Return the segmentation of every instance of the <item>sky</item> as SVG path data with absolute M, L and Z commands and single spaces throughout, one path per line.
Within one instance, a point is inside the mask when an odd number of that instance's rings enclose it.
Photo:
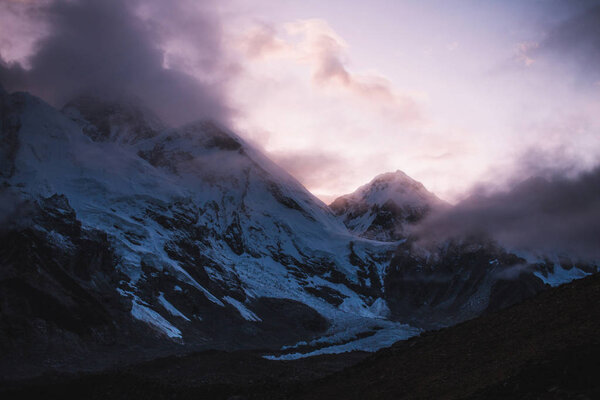
M 325 202 L 352 191 L 379 174 L 400 169 L 442 198 L 455 203 L 471 193 L 483 183 L 493 189 L 536 175 L 563 173 L 567 175 L 595 168 L 600 156 L 600 2 L 579 0 L 447 0 L 297 1 L 285 0 L 163 1 L 156 0 L 104 1 L 0 0 L 0 82 L 10 90 L 30 90 L 58 107 L 82 90 L 127 91 L 146 100 L 166 120 L 176 125 L 199 117 L 219 119 L 265 152 Z

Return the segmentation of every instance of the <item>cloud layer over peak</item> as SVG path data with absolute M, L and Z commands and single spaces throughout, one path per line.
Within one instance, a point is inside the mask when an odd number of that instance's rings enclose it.
M 581 173 L 572 178 L 567 178 L 559 174 L 547 178 L 534 177 L 518 183 L 509 190 L 485 194 L 476 193 L 453 207 L 433 214 L 414 230 L 423 242 L 435 242 L 451 238 L 486 237 L 497 241 L 511 250 L 534 256 L 550 256 L 565 257 L 575 261 L 585 261 L 598 262 L 600 258 L 600 166 L 595 169 Z
M 0 68 L 0 82 L 9 90 L 26 90 L 38 95 L 58 107 L 79 94 L 94 94 L 108 97 L 137 96 L 169 122 L 179 123 L 202 117 L 209 117 L 223 120 L 229 117 L 230 111 L 226 105 L 224 87 L 232 72 L 222 67 L 225 62 L 221 46 L 221 28 L 211 0 L 198 7 L 187 1 L 170 2 L 168 7 L 160 1 L 78 0 L 72 1 L 56 0 L 43 4 L 25 3 L 8 8 L 2 14 L 2 19 L 10 19 L 17 12 L 31 16 L 29 24 L 40 23 L 47 27 L 47 32 L 34 44 L 34 52 L 27 61 L 28 67 L 15 62 L 9 63 L 3 62 Z M 188 50 L 177 52 L 191 39 L 194 43 Z

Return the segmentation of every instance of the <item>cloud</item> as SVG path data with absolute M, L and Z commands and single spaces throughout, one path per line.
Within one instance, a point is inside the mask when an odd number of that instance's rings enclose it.
M 515 185 L 508 191 L 492 193 L 474 192 L 470 197 L 451 208 L 431 215 L 414 232 L 423 242 L 444 240 L 448 238 L 491 238 L 514 251 L 523 251 L 535 254 L 565 256 L 574 259 L 596 261 L 600 259 L 600 166 L 594 169 L 579 174 L 573 178 L 567 178 L 560 173 L 546 178 L 540 177 L 530 178 Z
M 446 45 L 446 49 L 450 52 L 452 52 L 456 50 L 460 47 L 460 44 L 456 41 L 452 41 L 454 42 L 449 43 Z
M 260 21 L 240 38 L 239 43 L 245 54 L 249 59 L 262 57 L 278 53 L 290 49 L 284 41 L 277 37 L 276 29 L 271 25 Z
M 515 280 L 519 278 L 524 273 L 533 272 L 534 266 L 526 263 L 524 264 L 519 263 L 515 265 L 509 266 L 505 266 L 499 271 L 494 274 L 497 279 L 504 280 Z
M 81 0 L 70 1 L 58 0 L 40 6 L 34 3 L 28 7 L 35 10 L 35 21 L 48 27 L 48 33 L 35 43 L 34 52 L 25 62 L 1 63 L 0 68 L 0 81 L 9 90 L 27 90 L 60 107 L 75 96 L 91 93 L 112 98 L 126 96 L 139 97 L 168 122 L 179 123 L 202 117 L 226 120 L 232 111 L 227 107 L 224 85 L 235 71 L 227 66 L 221 43 L 220 23 L 211 1 L 199 3 L 183 1 L 165 3 L 157 1 Z M 23 23 L 33 23 L 27 19 Z
M 314 191 L 322 191 L 326 186 L 329 189 L 338 189 L 348 184 L 348 180 L 352 181 L 351 173 L 348 172 L 352 170 L 352 162 L 337 154 L 329 152 L 321 152 L 312 149 L 304 151 L 286 151 L 270 152 L 269 155 L 274 161 L 285 169 L 292 175 L 301 181 L 305 186 Z M 333 182 L 338 186 L 331 187 Z
M 286 34 L 281 34 L 274 26 L 263 23 L 257 25 L 244 34 L 239 40 L 239 45 L 249 58 L 259 58 L 278 57 L 291 59 L 303 64 L 307 64 L 311 67 L 312 79 L 316 87 L 325 88 L 340 89 L 369 104 L 375 105 L 385 113 L 403 122 L 417 122 L 423 119 L 422 113 L 416 100 L 410 95 L 398 92 L 388 80 L 381 76 L 374 74 L 359 74 L 351 72 L 347 66 L 347 44 L 324 20 L 316 19 L 309 19 L 283 24 L 283 30 Z
M 573 7 L 577 7 L 576 15 L 556 25 L 549 28 L 545 37 L 539 44 L 522 49 L 522 57 L 532 62 L 539 57 L 550 57 L 562 64 L 576 68 L 577 80 L 591 85 L 600 78 L 600 5 L 589 7 L 581 11 L 580 6 L 574 2 Z
M 370 168 L 380 171 L 388 171 L 393 169 L 393 164 L 390 163 L 390 154 L 380 154 L 362 159 L 341 154 L 326 149 L 320 150 L 311 148 L 282 151 L 273 151 L 267 152 L 270 158 L 296 178 L 315 195 L 325 202 L 330 203 L 341 195 L 354 191 L 357 187 L 356 181 L 361 185 L 373 178 Z
M 47 34 L 48 27 L 42 21 L 39 14 L 48 4 L 50 0 L 40 0 L 35 2 L 31 2 L 15 0 L 8 0 L 4 1 L 0 1 L 0 48 L 5 61 L 13 61 L 22 59 L 31 53 L 37 40 Z
M 526 67 L 530 67 L 536 61 L 532 57 L 532 53 L 535 49 L 539 48 L 539 43 L 535 42 L 522 42 L 517 44 L 516 49 L 516 55 L 515 57 L 516 61 Z

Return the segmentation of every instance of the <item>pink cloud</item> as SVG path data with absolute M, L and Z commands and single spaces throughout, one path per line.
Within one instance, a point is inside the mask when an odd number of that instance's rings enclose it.
M 249 58 L 286 58 L 310 66 L 313 83 L 319 88 L 339 89 L 346 93 L 352 94 L 355 98 L 377 107 L 383 112 L 402 122 L 417 122 L 422 120 L 422 113 L 414 98 L 395 89 L 389 80 L 376 74 L 358 74 L 349 70 L 347 66 L 347 44 L 325 21 L 317 19 L 310 19 L 284 24 L 282 33 L 272 25 L 263 23 L 258 24 L 243 35 L 239 41 L 239 45 Z
M 352 180 L 352 162 L 337 154 L 329 152 L 319 152 L 311 149 L 304 151 L 277 151 L 269 153 L 270 157 L 277 163 L 298 179 L 310 190 L 322 193 L 325 188 L 331 189 L 332 183 L 336 184 L 335 190 L 344 190 Z
M 242 36 L 239 43 L 247 57 L 252 58 L 262 57 L 282 51 L 287 47 L 285 42 L 277 37 L 276 29 L 272 25 L 265 23 L 257 23 L 256 25 Z
M 532 54 L 535 50 L 539 48 L 539 44 L 536 42 L 523 42 L 517 44 L 516 50 L 516 54 L 515 59 L 520 63 L 526 67 L 531 66 L 535 61 Z

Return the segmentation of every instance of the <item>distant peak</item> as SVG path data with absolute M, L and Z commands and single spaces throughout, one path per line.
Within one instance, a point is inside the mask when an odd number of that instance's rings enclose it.
M 379 174 L 368 183 L 360 187 L 352 193 L 340 197 L 330 204 L 330 208 L 344 223 L 351 231 L 367 238 L 386 241 L 403 239 L 407 237 L 406 225 L 415 223 L 420 220 L 435 207 L 441 206 L 443 202 L 425 188 L 423 184 L 413 179 L 401 170 Z
M 331 205 L 335 207 L 348 202 L 370 205 L 382 205 L 388 202 L 392 202 L 399 205 L 410 204 L 432 204 L 441 202 L 437 196 L 426 189 L 422 183 L 415 180 L 400 170 L 379 174 L 368 183 L 360 187 L 352 193 L 342 196 L 334 201 Z
M 384 173 L 378 175 L 370 182 L 372 183 L 376 182 L 395 181 L 407 181 L 416 182 L 416 181 L 407 175 L 407 174 L 400 170 L 395 170 L 397 171 Z

